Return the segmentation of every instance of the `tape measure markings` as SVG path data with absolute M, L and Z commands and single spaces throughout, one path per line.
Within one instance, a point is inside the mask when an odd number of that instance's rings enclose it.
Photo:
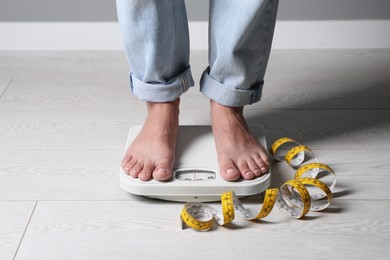
M 206 204 L 198 202 L 186 202 L 181 213 L 182 227 L 189 227 L 196 230 L 202 231 L 206 231 L 211 228 L 213 221 L 220 225 L 225 225 L 235 219 L 235 209 L 247 220 L 261 219 L 269 215 L 275 205 L 284 212 L 294 218 L 301 218 L 306 215 L 309 211 L 319 211 L 323 210 L 329 206 L 333 198 L 332 191 L 336 184 L 336 177 L 334 171 L 327 165 L 319 162 L 312 151 L 308 147 L 304 146 L 290 138 L 281 138 L 274 142 L 270 150 L 276 161 L 285 161 L 295 170 L 294 179 L 289 180 L 282 184 L 280 188 L 267 189 L 265 192 L 262 206 L 258 214 L 253 214 L 243 206 L 238 197 L 233 191 L 228 192 L 221 194 L 221 199 L 222 213 L 212 207 Z M 327 183 L 318 179 L 329 177 L 333 179 Z M 280 150 L 289 146 L 289 149 L 281 153 Z M 305 161 L 307 163 L 302 165 Z
M 281 138 L 275 141 L 271 147 L 271 149 L 270 150 L 272 155 L 274 156 L 276 152 L 282 145 L 290 143 L 294 143 L 298 145 L 300 145 L 299 143 L 290 138 L 288 138 L 284 137 L 286 138 Z M 277 160 L 281 161 L 284 159 L 274 158 Z

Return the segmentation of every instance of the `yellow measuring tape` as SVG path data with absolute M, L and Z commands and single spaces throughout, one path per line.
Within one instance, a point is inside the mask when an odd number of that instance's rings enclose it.
M 289 138 L 280 138 L 272 144 L 270 151 L 276 161 L 285 161 L 296 171 L 293 179 L 286 182 L 279 188 L 266 189 L 262 206 L 259 212 L 255 214 L 245 208 L 233 191 L 227 192 L 221 195 L 222 212 L 206 204 L 199 202 L 187 202 L 184 206 L 181 213 L 182 228 L 188 227 L 200 231 L 206 231 L 210 229 L 214 220 L 219 225 L 224 225 L 234 220 L 236 210 L 240 212 L 243 217 L 248 220 L 252 220 L 264 218 L 271 212 L 275 204 L 283 211 L 294 218 L 301 218 L 306 215 L 309 211 L 321 211 L 328 207 L 333 199 L 332 192 L 336 184 L 336 177 L 334 171 L 327 165 L 319 162 L 312 151 L 307 147 Z

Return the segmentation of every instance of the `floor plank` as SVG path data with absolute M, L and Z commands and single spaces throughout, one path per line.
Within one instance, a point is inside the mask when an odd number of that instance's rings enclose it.
M 23 235 L 26 228 L 36 202 L 34 201 L 25 202 L 15 201 L 0 201 L 0 259 L 4 260 L 13 259 Z M 3 192 L 0 188 L 0 194 Z
M 0 191 L 0 200 L 140 200 L 139 196 L 131 196 L 120 189 L 118 176 L 122 151 L 118 150 L 106 151 L 85 150 L 67 151 L 56 150 L 50 151 L 25 150 L 12 153 L 0 150 Z M 390 199 L 390 184 L 388 177 L 390 154 L 390 150 L 313 150 L 320 161 L 329 165 L 337 174 L 337 184 L 334 192 L 336 197 L 344 199 Z M 272 187 L 279 187 L 286 181 L 293 178 L 294 172 L 285 162 L 280 163 L 272 162 Z
M 322 78 L 315 75 L 304 76 L 300 75 L 283 75 L 267 78 L 265 85 L 261 102 L 248 106 L 247 109 L 282 109 L 286 110 L 307 109 L 321 110 L 328 109 L 389 109 L 390 90 L 388 88 L 390 81 L 390 76 L 367 76 L 353 77 L 347 76 L 336 78 Z M 131 93 L 125 75 L 125 71 L 110 73 L 106 77 L 98 78 L 96 72 L 85 75 L 78 75 L 69 71 L 61 72 L 52 72 L 44 78 L 29 78 L 13 80 L 13 87 L 2 98 L 1 103 L 12 103 L 16 108 L 23 109 L 33 106 L 43 108 L 60 108 L 97 109 L 104 104 L 109 104 L 110 108 L 123 109 L 139 102 Z M 189 92 L 183 95 L 182 105 L 189 103 L 198 106 L 208 106 L 208 100 L 198 90 L 198 85 Z
M 388 87 L 390 84 L 390 76 L 350 76 L 350 74 L 341 75 L 337 77 L 330 75 L 322 75 L 319 70 L 317 74 L 301 75 L 278 75 L 266 77 L 261 101 L 253 105 L 248 107 L 248 109 L 255 109 L 259 108 L 266 109 L 283 109 L 287 110 L 302 109 L 319 109 L 323 110 L 330 109 L 390 109 L 390 91 Z
M 44 151 L 28 150 L 11 153 L 6 151 L 0 152 L 0 191 L 0 201 L 3 200 L 130 200 L 134 198 L 119 188 L 119 172 L 122 150 L 103 151 L 87 150 L 63 151 Z
M 246 117 L 249 124 L 262 125 L 265 127 L 267 137 L 271 145 L 279 137 L 289 137 L 308 146 L 313 149 L 387 149 L 389 146 L 388 142 L 390 134 L 390 117 L 389 110 L 267 110 L 250 110 L 246 112 Z
M 348 199 L 368 199 L 373 200 L 390 199 L 390 183 L 388 180 L 388 174 L 390 167 L 390 150 L 313 150 L 319 161 L 328 165 L 335 171 L 337 182 L 334 194 L 335 198 Z M 285 162 L 279 162 L 273 161 L 272 166 L 272 182 L 271 187 L 280 187 L 286 181 L 294 178 L 295 171 Z
M 333 211 L 312 214 L 305 220 L 296 220 L 289 218 L 276 209 L 266 220 L 257 223 L 246 221 L 239 217 L 229 227 L 217 227 L 211 232 L 201 233 L 190 230 L 181 230 L 179 219 L 181 204 L 132 201 L 133 202 L 39 202 L 22 243 L 16 259 L 30 259 L 30 255 L 37 259 L 125 259 L 130 257 L 136 259 L 155 259 L 163 257 L 169 259 L 197 259 L 205 257 L 215 259 L 223 258 L 236 259 L 252 259 L 260 256 L 275 259 L 302 259 L 325 258 L 361 259 L 375 255 L 376 259 L 385 259 L 390 252 L 387 242 L 390 237 L 390 222 L 387 211 L 390 206 L 390 201 L 351 201 L 339 200 Z
M 5 108 L 0 103 L 0 122 L 0 137 L 1 149 L 13 150 L 22 149 L 50 149 L 54 150 L 79 149 L 117 149 L 122 147 L 126 139 L 129 126 L 135 124 L 142 124 L 146 113 L 143 106 L 134 109 L 124 110 L 113 110 L 101 108 L 97 110 L 80 110 L 30 109 L 28 113 Z M 304 143 L 314 149 L 390 149 L 390 110 L 333 110 L 329 111 L 317 110 L 247 110 L 246 115 L 250 125 L 263 125 L 270 143 L 281 137 L 287 136 Z M 209 124 L 209 108 L 204 108 L 188 110 L 181 115 L 181 124 Z
M 12 79 L 4 77 L 0 77 L 0 102 L 1 100 L 1 99 L 4 95 L 6 91 L 9 87 L 12 82 Z
M 390 49 L 313 49 L 309 50 L 305 49 L 295 50 L 272 50 L 269 65 L 270 72 L 274 68 L 278 68 L 274 72 L 285 74 L 313 74 L 315 75 L 322 71 L 324 75 L 330 75 L 334 77 L 341 76 L 348 74 L 355 76 L 374 76 L 387 75 L 390 62 L 389 57 L 390 53 Z M 296 66 L 290 66 L 294 64 Z
M 266 79 L 262 101 L 248 108 L 276 109 L 388 109 L 390 93 L 388 86 L 390 82 L 390 78 L 386 68 L 390 67 L 390 49 L 380 49 L 378 50 L 274 50 L 271 55 L 269 66 L 267 70 Z M 22 104 L 64 104 L 82 107 L 89 107 L 108 103 L 112 106 L 122 106 L 135 100 L 129 93 L 127 74 L 129 69 L 122 51 L 107 51 L 105 52 L 30 52 L 24 53 L 14 52 L 6 53 L 0 52 L 0 61 L 8 65 L 0 67 L 4 74 L 17 79 L 12 92 L 8 93 L 3 102 L 16 102 Z M 192 60 L 192 67 L 197 90 L 201 74 L 207 65 L 207 51 L 193 51 Z M 190 97 L 203 104 L 205 98 L 201 95 L 195 95 Z

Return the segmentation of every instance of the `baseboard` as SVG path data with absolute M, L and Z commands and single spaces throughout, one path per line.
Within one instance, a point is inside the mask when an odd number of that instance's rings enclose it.
M 114 22 L 94 22 L 90 23 L 84 22 L 55 23 L 5 22 L 0 22 L 0 50 L 121 50 L 123 47 L 118 24 Z M 323 48 L 390 48 L 390 20 L 353 20 L 349 21 L 277 21 L 273 44 L 273 48 L 278 49 Z M 207 49 L 208 26 L 208 22 L 189 22 L 191 45 L 191 49 Z

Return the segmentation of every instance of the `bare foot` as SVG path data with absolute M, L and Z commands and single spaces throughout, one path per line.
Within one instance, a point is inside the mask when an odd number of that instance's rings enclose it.
M 213 132 L 215 140 L 221 177 L 228 181 L 233 181 L 239 179 L 241 175 L 243 179 L 252 179 L 261 175 L 268 171 L 269 163 L 267 152 L 251 134 L 243 116 L 243 107 L 229 107 L 221 105 L 211 100 L 211 119 Z
M 179 107 L 179 99 L 172 102 L 158 103 L 147 102 L 148 114 L 142 129 L 126 152 L 121 164 L 125 172 L 135 178 L 146 181 L 152 178 L 161 181 L 171 178 L 174 161 L 178 125 Z

